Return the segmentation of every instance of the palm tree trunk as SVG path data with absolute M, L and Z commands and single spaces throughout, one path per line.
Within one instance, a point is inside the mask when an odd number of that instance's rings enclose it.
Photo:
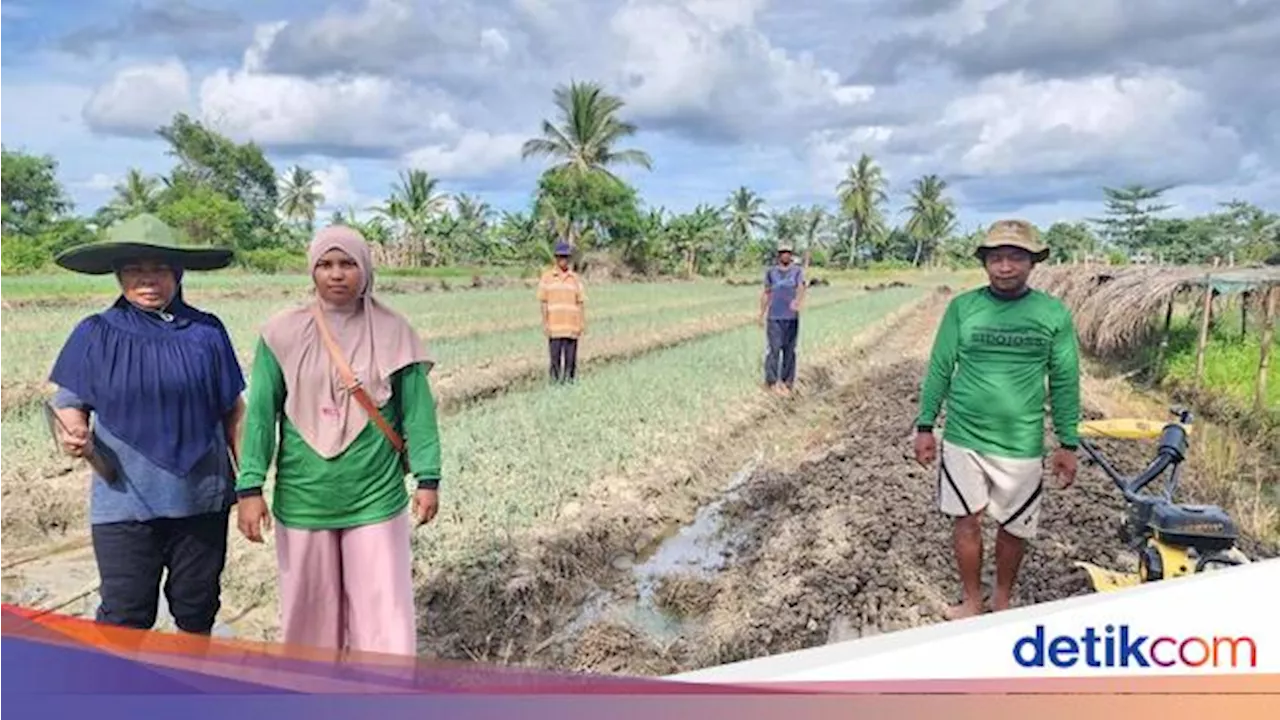
M 855 218 L 853 222 L 853 231 L 850 240 L 849 255 L 847 259 L 846 268 L 856 266 L 857 262 L 857 255 L 858 243 L 861 233 L 861 223 Z

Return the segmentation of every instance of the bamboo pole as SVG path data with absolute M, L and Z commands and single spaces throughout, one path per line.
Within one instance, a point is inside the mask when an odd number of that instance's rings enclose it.
M 1247 334 L 1248 304 L 1252 293 L 1245 291 L 1241 297 L 1241 332 L 1242 340 Z
M 1196 365 L 1193 387 L 1198 391 L 1201 384 L 1203 375 L 1206 349 L 1211 318 L 1213 290 L 1211 280 L 1211 274 L 1205 274 L 1205 289 L 1200 331 L 1197 344 Z
M 1169 343 L 1169 338 L 1174 305 L 1175 296 L 1171 294 L 1168 300 L 1166 310 L 1162 334 L 1156 361 L 1155 376 L 1157 380 L 1162 376 L 1163 370 L 1163 364 Z
M 1261 411 L 1265 408 L 1266 390 L 1271 352 L 1271 346 L 1273 342 L 1277 300 L 1280 296 L 1280 287 L 1273 286 L 1266 289 L 1266 297 L 1263 307 L 1261 342 L 1258 376 L 1255 388 L 1255 409 Z

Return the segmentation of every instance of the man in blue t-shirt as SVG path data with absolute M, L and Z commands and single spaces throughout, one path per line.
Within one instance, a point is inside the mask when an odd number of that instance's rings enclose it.
M 795 350 L 798 333 L 799 312 L 805 296 L 805 281 L 803 269 L 794 263 L 792 247 L 784 242 L 778 249 L 778 262 L 766 271 L 760 309 L 760 323 L 767 328 L 768 353 L 765 360 L 766 384 L 770 390 L 784 395 L 789 393 L 794 383 L 795 375 Z

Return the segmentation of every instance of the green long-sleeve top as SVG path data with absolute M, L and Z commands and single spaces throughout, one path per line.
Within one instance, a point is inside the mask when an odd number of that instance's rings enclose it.
M 1073 449 L 1078 445 L 1078 424 L 1080 420 L 1080 385 L 1077 335 L 1069 309 L 1058 299 L 1034 288 L 1016 299 L 1001 298 L 985 287 L 961 293 L 949 303 L 936 335 L 921 395 L 917 427 L 931 430 L 945 399 L 947 412 L 943 439 L 960 446 L 1001 457 L 1022 458 L 1040 457 L 1044 451 L 1046 394 L 1050 401 L 1054 433 L 1061 446 Z
M 327 460 L 313 451 L 283 411 L 286 389 L 282 371 L 271 349 L 259 338 L 252 369 L 244 424 L 237 492 L 242 496 L 260 494 L 273 454 L 276 467 L 272 511 L 278 522 L 287 527 L 318 530 L 354 527 L 384 521 L 404 510 L 409 499 L 404 472 L 393 446 L 372 419 L 342 454 Z M 436 489 L 441 475 L 441 454 L 435 404 L 423 366 L 411 364 L 391 377 L 392 395 L 380 412 L 404 439 L 410 472 L 420 487 Z

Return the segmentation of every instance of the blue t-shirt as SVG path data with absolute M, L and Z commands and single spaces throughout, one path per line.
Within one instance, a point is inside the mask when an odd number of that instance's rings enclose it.
M 775 320 L 788 320 L 797 318 L 797 314 L 791 307 L 792 302 L 796 299 L 798 288 L 802 286 L 804 282 L 803 268 L 795 263 L 784 269 L 779 265 L 772 266 L 766 273 L 764 281 L 766 289 L 771 292 L 767 318 Z
M 117 478 L 109 483 L 96 472 L 92 472 L 90 503 L 90 524 L 100 524 L 129 521 L 147 521 L 159 518 L 179 518 L 226 510 L 235 503 L 234 479 L 224 430 L 220 423 L 216 429 L 217 441 L 207 455 L 200 460 L 186 477 L 179 477 L 157 466 L 140 453 L 123 442 L 99 421 L 93 426 L 93 445 L 96 451 L 116 472 Z M 84 403 L 68 390 L 60 388 L 53 399 L 54 407 L 86 409 Z

